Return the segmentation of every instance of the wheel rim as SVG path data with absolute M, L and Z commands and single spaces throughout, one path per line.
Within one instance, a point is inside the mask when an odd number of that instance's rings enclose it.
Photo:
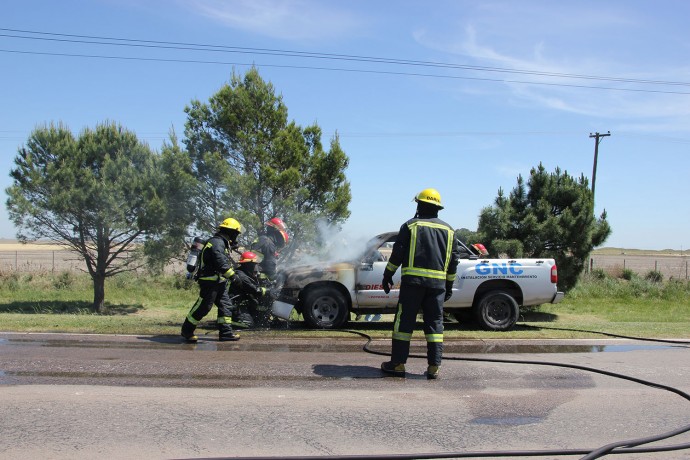
M 511 305 L 507 302 L 503 300 L 499 299 L 494 299 L 487 303 L 486 314 L 485 316 L 489 322 L 500 325 L 505 323 L 511 319 L 512 315 L 512 309 Z
M 333 323 L 338 315 L 339 309 L 338 304 L 335 299 L 329 296 L 321 296 L 316 299 L 312 305 L 311 310 L 314 318 L 318 324 L 325 325 Z

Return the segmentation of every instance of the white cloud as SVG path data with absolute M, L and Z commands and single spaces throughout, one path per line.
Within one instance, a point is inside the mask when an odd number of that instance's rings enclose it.
M 185 5 L 193 11 L 230 27 L 273 38 L 297 41 L 309 41 L 342 37 L 352 33 L 360 26 L 361 21 L 350 12 L 333 6 L 333 4 L 314 0 L 183 0 Z
M 690 74 L 685 57 L 687 40 L 668 32 L 663 34 L 643 20 L 642 12 L 619 2 L 597 7 L 595 15 L 587 5 L 559 5 L 559 9 L 549 7 L 549 2 L 510 2 L 494 1 L 474 5 L 451 14 L 433 29 L 422 24 L 412 35 L 418 43 L 437 52 L 448 53 L 458 64 L 483 66 L 494 71 L 462 71 L 462 76 L 495 80 L 484 85 L 474 80 L 469 85 L 459 80 L 460 91 L 465 87 L 477 94 L 477 86 L 504 99 L 506 90 L 510 91 L 509 103 L 600 118 L 624 120 L 656 119 L 666 125 L 671 117 L 686 120 L 690 112 L 690 94 L 663 94 L 664 91 L 690 93 L 690 85 L 654 85 L 589 78 L 567 78 L 554 75 L 593 76 L 628 79 L 681 82 L 690 81 Z M 526 73 L 504 72 L 500 69 L 522 70 Z M 533 82 L 525 85 L 517 82 Z

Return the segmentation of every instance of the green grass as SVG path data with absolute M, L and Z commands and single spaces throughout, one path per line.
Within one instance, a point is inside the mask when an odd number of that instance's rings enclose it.
M 198 294 L 196 285 L 180 276 L 139 276 L 125 274 L 106 280 L 106 314 L 95 314 L 91 307 L 93 292 L 91 281 L 87 275 L 69 273 L 19 274 L 15 272 L 0 272 L 0 330 L 22 332 L 63 332 L 149 335 L 178 335 L 181 323 Z M 597 338 L 596 332 L 643 337 L 690 338 L 690 282 L 684 281 L 654 282 L 635 276 L 628 280 L 599 275 L 585 278 L 558 304 L 525 309 L 516 328 L 509 332 L 482 331 L 469 324 L 446 323 L 446 338 L 507 339 Z M 392 315 L 385 315 L 380 322 L 350 321 L 348 328 L 360 330 L 376 338 L 390 336 Z M 298 337 L 347 336 L 336 331 L 309 331 L 299 319 L 291 325 L 291 334 Z M 200 332 L 213 330 L 214 311 L 201 323 Z M 285 333 L 281 331 L 269 331 L 267 335 Z M 420 331 L 416 331 L 415 338 L 423 337 Z

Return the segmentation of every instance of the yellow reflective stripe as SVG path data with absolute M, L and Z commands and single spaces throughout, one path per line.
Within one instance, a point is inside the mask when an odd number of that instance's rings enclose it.
M 205 267 L 204 258 L 204 251 L 208 248 L 212 248 L 212 244 L 209 239 L 205 244 L 199 256 L 201 258 L 200 265 L 200 270 L 204 268 Z M 199 278 L 202 279 L 204 278 Z
M 192 312 L 190 311 L 187 316 L 186 319 L 191 323 L 196 326 L 197 324 L 198 326 L 199 321 L 195 319 L 192 315 Z
M 446 278 L 446 280 L 451 282 L 455 281 L 456 277 L 456 274 L 448 274 Z
M 219 275 L 215 274 L 213 275 L 204 277 L 200 277 L 199 280 L 212 281 L 216 281 L 220 279 Z
M 408 275 L 417 276 L 436 279 L 440 279 L 445 280 L 447 276 L 445 271 L 434 270 L 412 267 L 406 267 L 402 269 L 402 275 Z
M 388 270 L 394 273 L 397 269 L 399 265 L 395 265 L 390 262 L 389 261 L 386 267 L 386 270 Z
M 439 228 L 443 230 L 447 230 L 454 231 L 451 227 L 450 229 L 447 225 L 439 224 L 435 223 L 437 222 L 431 222 L 421 221 L 422 220 L 415 222 L 411 225 L 419 225 L 420 227 L 424 227 Z
M 225 278 L 231 278 L 235 273 L 234 269 L 231 268 L 221 275 Z
M 400 332 L 399 329 L 400 323 L 400 319 L 402 312 L 402 304 L 398 302 L 397 309 L 393 330 L 392 337 L 395 340 L 407 341 L 411 341 L 412 334 L 408 333 Z
M 421 221 L 417 221 L 410 224 L 410 227 L 416 226 L 420 226 L 447 230 L 454 231 L 445 225 L 433 222 Z
M 231 324 L 232 320 L 232 317 L 220 316 L 218 316 L 217 319 L 217 324 Z
M 454 230 L 450 229 L 448 229 L 448 239 L 446 243 L 447 247 L 446 248 L 446 252 L 444 268 L 444 272 L 448 272 L 448 267 L 451 259 L 452 249 L 452 240 L 454 237 Z
M 198 309 L 201 304 L 203 299 L 199 296 L 196 301 L 190 310 L 187 316 L 186 317 L 189 322 L 196 326 L 199 322 L 199 320 L 197 320 L 192 316 L 194 312 Z
M 397 340 L 409 342 L 411 341 L 412 335 L 411 333 L 393 332 L 392 339 Z
M 414 256 L 416 247 L 417 239 L 417 223 L 413 223 L 410 227 L 411 235 L 409 250 L 408 263 L 410 267 L 414 267 Z M 404 270 L 401 274 L 405 274 Z
M 429 343 L 442 343 L 443 341 L 443 334 L 425 334 L 426 341 Z
M 400 318 L 402 311 L 402 306 L 399 302 L 397 305 L 397 311 L 395 315 L 395 318 L 393 328 L 393 332 L 394 332 L 398 331 L 400 322 Z

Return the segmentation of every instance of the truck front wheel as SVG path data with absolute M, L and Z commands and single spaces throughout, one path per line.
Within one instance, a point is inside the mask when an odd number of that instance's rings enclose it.
M 313 328 L 328 329 L 335 329 L 344 325 L 347 321 L 349 315 L 347 303 L 343 295 L 336 289 L 325 286 L 320 286 L 309 290 L 304 297 L 302 313 L 306 323 Z
M 516 300 L 509 294 L 503 291 L 495 290 L 485 294 L 474 307 L 475 318 L 478 324 L 485 330 L 503 331 L 511 329 L 517 321 L 519 316 L 519 306 Z

